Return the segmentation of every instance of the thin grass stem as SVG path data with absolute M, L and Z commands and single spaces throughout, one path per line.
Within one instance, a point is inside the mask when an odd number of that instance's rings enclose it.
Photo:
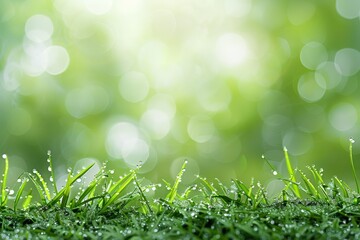
M 356 185 L 357 192 L 358 194 L 360 193 L 360 189 L 357 176 L 354 164 L 353 157 L 353 143 L 355 142 L 354 139 L 350 138 L 349 140 L 350 144 L 349 147 L 350 161 L 352 169 L 353 175 Z
M 9 163 L 8 158 L 6 154 L 3 154 L 2 156 L 5 161 L 4 173 L 3 178 L 1 190 L 1 206 L 2 206 L 6 205 L 7 199 L 7 194 L 6 190 L 7 180 L 9 168 Z
M 290 179 L 292 182 L 296 182 L 296 179 L 293 168 L 292 168 L 290 159 L 288 153 L 288 151 L 286 147 L 283 148 L 284 152 L 286 164 L 288 171 Z M 301 195 L 299 189 L 297 185 L 292 185 L 292 187 L 293 191 L 296 196 L 296 197 L 301 198 Z

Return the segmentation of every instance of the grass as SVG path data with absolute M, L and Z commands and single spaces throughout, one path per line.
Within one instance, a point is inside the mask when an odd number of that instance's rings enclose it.
M 51 177 L 48 183 L 36 169 L 31 173 L 23 173 L 16 184 L 10 189 L 6 182 L 9 174 L 9 158 L 3 155 L 5 163 L 3 177 L 1 183 L 0 238 L 7 239 L 184 239 L 358 239 L 360 235 L 360 200 L 358 180 L 352 154 L 353 139 L 350 139 L 350 164 L 357 190 L 351 189 L 346 183 L 335 176 L 326 183 L 323 177 L 323 170 L 310 166 L 303 170 L 293 168 L 286 147 L 284 153 L 288 175 L 283 176 L 263 157 L 273 172 L 275 177 L 284 184 L 284 188 L 274 197 L 270 198 L 263 184 L 253 181 L 249 186 L 234 178 L 229 186 L 216 179 L 213 183 L 204 178 L 199 177 L 196 182 L 183 190 L 179 190 L 187 162 L 183 164 L 173 184 L 166 182 L 162 184 L 144 184 L 138 173 L 138 168 L 131 170 L 120 178 L 116 178 L 113 170 L 107 170 L 106 163 L 88 184 L 82 184 L 84 176 L 94 165 L 90 165 L 75 173 L 69 169 L 65 186 L 58 188 L 53 169 L 51 153 L 49 151 L 47 160 Z M 166 189 L 167 195 L 154 197 L 153 192 L 160 188 Z

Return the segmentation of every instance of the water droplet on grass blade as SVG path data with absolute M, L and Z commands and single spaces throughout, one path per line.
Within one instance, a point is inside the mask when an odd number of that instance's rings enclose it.
M 350 143 L 355 143 L 355 141 L 351 136 L 349 139 Z
M 274 170 L 273 173 L 274 177 L 275 176 L 279 173 L 278 172 Z
M 49 171 L 50 171 L 51 173 L 52 169 L 49 165 L 48 170 Z
M 6 159 L 7 157 L 6 153 L 5 155 L 4 153 L 2 156 L 3 159 Z

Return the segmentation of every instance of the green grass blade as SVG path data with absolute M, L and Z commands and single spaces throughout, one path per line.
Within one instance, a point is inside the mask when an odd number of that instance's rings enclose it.
M 133 170 L 131 172 L 119 180 L 111 187 L 109 192 L 108 193 L 110 196 L 109 200 L 103 201 L 102 209 L 99 211 L 101 212 L 105 211 L 106 208 L 113 203 L 120 197 L 120 193 L 124 190 L 133 179 L 135 176 L 136 172 L 137 171 Z
M 201 178 L 200 176 L 199 180 L 200 179 L 205 187 L 209 190 L 210 190 L 211 193 L 209 194 L 217 194 L 217 190 L 218 189 L 214 188 L 214 186 L 207 181 L 206 178 Z
M 43 203 L 46 203 L 46 198 L 43 188 L 42 190 L 42 186 L 38 183 L 38 181 L 32 174 L 28 174 L 28 177 L 33 183 L 36 188 L 37 192 L 38 191 L 40 198 Z
M 319 193 L 311 182 L 302 171 L 299 171 L 300 175 L 302 179 L 305 184 L 307 191 L 307 193 L 311 196 L 313 196 L 317 198 L 321 198 L 320 197 Z
M 286 147 L 283 148 L 284 152 L 286 164 L 290 179 L 292 182 L 296 182 L 296 179 L 293 168 L 292 168 L 290 159 L 288 153 L 288 151 Z M 301 195 L 299 189 L 297 185 L 292 185 L 293 192 L 295 193 L 296 197 L 301 198 Z
M 182 176 L 185 171 L 186 166 L 188 162 L 186 161 L 185 160 L 181 168 L 181 169 L 176 177 L 175 183 L 174 184 L 170 191 L 166 197 L 166 200 L 170 203 L 172 203 L 174 201 L 177 194 L 178 186 L 181 181 Z
M 234 181 L 236 188 L 237 186 L 238 191 L 243 192 L 245 195 L 249 200 L 253 201 L 255 197 L 252 192 L 251 187 L 249 188 L 242 182 L 236 179 L 237 180 L 233 180 L 233 183 Z
M 89 199 L 93 199 L 96 188 L 101 185 L 101 181 L 102 182 L 106 175 L 103 170 L 100 170 L 100 171 L 95 177 L 83 191 L 79 197 L 74 204 L 73 208 L 74 207 L 79 207 L 77 206 L 81 205 Z M 85 198 L 87 198 L 88 199 L 84 201 Z M 96 198 L 98 198 L 97 196 Z
M 346 187 L 344 183 L 335 176 L 333 179 L 335 180 L 334 183 L 334 188 L 336 188 L 337 184 L 342 191 L 343 193 L 343 195 L 346 199 L 347 198 L 349 197 L 349 194 Z
M 307 166 L 308 169 L 310 170 L 314 177 L 314 179 L 318 181 L 319 183 L 324 185 L 325 183 L 322 177 L 321 172 L 322 171 L 320 168 L 320 172 L 314 167 L 316 166 L 310 166 L 312 167 Z
M 19 201 L 21 197 L 25 187 L 27 185 L 28 179 L 26 178 L 21 180 L 21 184 L 16 194 L 16 196 L 14 202 L 14 211 L 16 211 L 18 206 Z
M 261 159 L 264 159 L 272 171 L 273 176 L 274 175 L 277 175 L 279 179 L 283 178 L 275 168 L 264 155 L 260 156 L 263 158 Z
M 25 199 L 22 206 L 24 210 L 29 208 L 30 205 L 32 201 L 32 190 L 31 188 L 25 197 Z
M 72 184 L 71 181 L 72 176 L 72 172 L 71 170 L 68 174 L 66 185 L 65 184 L 63 195 L 61 201 L 61 207 L 64 208 L 66 207 L 70 194 Z
M 152 215 L 153 213 L 152 209 L 148 200 L 144 194 L 139 183 L 138 182 L 136 177 L 135 175 L 134 180 L 136 185 L 139 191 L 140 195 L 145 203 L 145 205 L 148 210 Z
M 41 184 L 41 187 L 44 193 L 45 193 L 45 196 L 49 202 L 51 199 L 50 191 L 47 185 L 47 184 L 40 173 L 36 170 L 34 168 L 33 172 L 38 178 Z
M 49 168 L 51 175 L 50 182 L 51 180 L 52 184 L 55 194 L 59 193 L 58 192 L 57 184 L 56 183 L 56 179 L 54 174 L 52 158 L 51 152 L 49 149 L 48 154 L 47 162 L 49 163 Z
M 360 189 L 358 181 L 358 179 L 355 168 L 353 158 L 353 143 L 355 142 L 354 139 L 350 138 L 349 142 L 350 142 L 349 148 L 350 160 L 351 165 L 354 179 L 356 184 L 357 193 L 359 194 L 360 193 Z
M 256 209 L 261 202 L 265 203 L 265 204 L 269 205 L 269 203 L 267 199 L 266 192 L 264 188 L 259 181 L 257 184 L 258 188 L 259 188 L 254 197 L 253 205 L 253 209 Z
M 7 195 L 8 195 L 6 190 L 7 180 L 9 168 L 9 163 L 8 158 L 6 154 L 3 154 L 2 157 L 5 161 L 4 171 L 2 183 L 1 190 L 1 206 L 5 206 L 7 202 Z
M 85 173 L 89 171 L 90 169 L 95 163 L 93 163 L 81 171 L 75 176 L 71 178 L 67 181 L 66 186 L 59 191 L 51 200 L 47 205 L 50 207 L 56 204 L 64 195 L 67 188 L 66 187 L 68 184 L 69 186 L 73 185 L 76 180 L 82 177 Z M 68 176 L 70 176 L 71 173 L 70 172 Z
M 87 188 L 82 192 L 79 198 L 75 204 L 76 206 L 82 203 L 83 200 L 87 197 L 89 197 L 94 190 L 98 185 L 99 183 L 100 185 L 100 182 L 94 181 L 92 182 L 91 182 Z

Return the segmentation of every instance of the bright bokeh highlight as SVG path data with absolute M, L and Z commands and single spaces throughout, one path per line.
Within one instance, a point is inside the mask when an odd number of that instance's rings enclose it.
M 105 0 L 59 0 L 43 2 L 5 0 L 0 2 L 0 127 L 0 150 L 14 159 L 19 159 L 18 168 L 36 168 L 45 157 L 47 150 L 52 150 L 55 165 L 60 173 L 69 166 L 80 167 L 87 163 L 95 162 L 98 169 L 104 161 L 112 168 L 126 169 L 142 165 L 140 172 L 155 181 L 176 177 L 177 170 L 186 159 L 190 162 L 185 181 L 194 182 L 196 174 L 227 179 L 234 178 L 248 179 L 273 177 L 262 173 L 269 172 L 261 154 L 278 167 L 277 173 L 284 175 L 285 164 L 282 150 L 285 145 L 296 166 L 316 164 L 338 171 L 346 178 L 348 170 L 340 160 L 347 157 L 349 137 L 360 137 L 359 116 L 359 105 L 360 50 L 358 41 L 360 18 L 360 2 L 355 0 L 317 1 L 303 0 L 278 1 L 246 0 L 203 1 Z M 360 153 L 360 140 L 354 143 L 354 160 Z

